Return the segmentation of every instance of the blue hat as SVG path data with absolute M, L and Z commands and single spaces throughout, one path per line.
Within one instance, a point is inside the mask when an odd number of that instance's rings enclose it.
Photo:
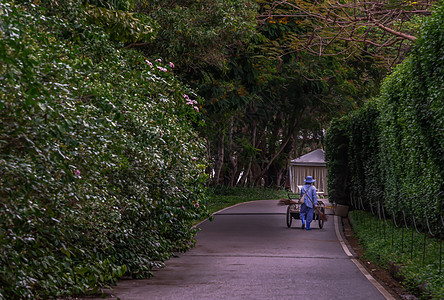
M 305 180 L 303 181 L 306 183 L 312 183 L 316 181 L 316 180 L 311 177 L 313 176 L 307 176 Z

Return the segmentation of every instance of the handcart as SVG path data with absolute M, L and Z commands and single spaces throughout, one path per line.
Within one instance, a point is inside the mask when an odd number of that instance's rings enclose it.
M 287 227 L 290 228 L 292 223 L 292 219 L 300 219 L 300 214 L 301 206 L 304 202 L 300 202 L 299 194 L 293 193 L 288 193 L 289 203 L 288 208 L 287 206 L 286 219 Z M 317 221 L 320 229 L 322 229 L 324 224 L 324 220 L 321 218 L 320 213 L 326 214 L 325 213 L 325 205 L 322 201 L 318 200 L 317 203 L 317 210 L 315 207 L 313 215 L 313 221 Z

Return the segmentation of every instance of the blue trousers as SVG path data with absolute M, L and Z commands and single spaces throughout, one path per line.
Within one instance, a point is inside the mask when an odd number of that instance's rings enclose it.
M 303 219 L 305 219 L 307 223 L 311 223 L 313 219 L 313 213 L 314 209 L 307 206 L 306 206 L 304 202 L 301 206 L 300 214 L 300 218 Z

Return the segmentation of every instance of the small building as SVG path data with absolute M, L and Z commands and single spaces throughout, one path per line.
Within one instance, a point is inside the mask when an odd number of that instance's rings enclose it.
M 290 161 L 290 188 L 292 192 L 301 192 L 299 187 L 304 185 L 304 179 L 308 176 L 312 176 L 316 181 L 314 184 L 317 190 L 318 194 L 325 196 L 327 195 L 327 171 L 325 159 L 325 154 L 322 149 L 318 149 L 313 151 L 298 158 L 294 159 Z

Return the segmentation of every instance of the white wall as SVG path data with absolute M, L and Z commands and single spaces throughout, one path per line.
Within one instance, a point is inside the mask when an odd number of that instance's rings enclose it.
M 324 193 L 325 197 L 327 194 L 327 168 L 324 166 L 300 166 L 290 165 L 290 185 L 291 191 L 299 193 L 300 191 L 297 187 L 304 185 L 304 179 L 308 176 L 312 176 L 316 181 L 314 184 L 318 192 Z

